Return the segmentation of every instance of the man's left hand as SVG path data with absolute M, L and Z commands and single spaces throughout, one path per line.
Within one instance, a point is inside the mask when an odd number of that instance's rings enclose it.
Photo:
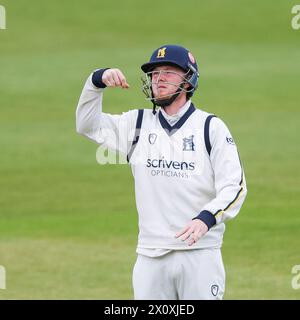
M 184 228 L 175 235 L 176 238 L 180 238 L 183 242 L 184 241 L 188 239 L 188 245 L 190 246 L 196 243 L 201 237 L 205 235 L 208 230 L 207 226 L 204 222 L 199 219 L 193 219 L 195 220 L 190 221 L 185 228 Z

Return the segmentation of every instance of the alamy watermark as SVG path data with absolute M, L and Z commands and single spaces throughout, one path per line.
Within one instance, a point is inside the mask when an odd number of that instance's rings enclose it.
M 292 268 L 291 272 L 293 272 L 291 273 L 295 275 L 295 276 L 292 277 L 291 285 L 293 289 L 297 290 L 300 289 L 300 265 L 294 265 Z
M 6 29 L 6 11 L 4 6 L 0 5 L 0 29 Z
M 294 30 L 299 30 L 300 28 L 300 4 L 298 5 L 294 5 L 292 8 L 291 13 L 296 16 L 294 16 L 291 21 L 291 25 Z
M 0 289 L 6 289 L 6 270 L 4 266 L 0 265 Z

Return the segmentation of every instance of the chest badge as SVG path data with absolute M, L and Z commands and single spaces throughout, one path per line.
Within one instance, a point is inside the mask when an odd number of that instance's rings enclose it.
M 157 134 L 153 133 L 150 133 L 148 137 L 148 139 L 149 143 L 153 145 L 155 142 L 157 138 Z
M 183 151 L 195 151 L 195 145 L 193 140 L 194 136 L 195 135 L 191 135 L 191 136 L 184 138 L 183 139 Z

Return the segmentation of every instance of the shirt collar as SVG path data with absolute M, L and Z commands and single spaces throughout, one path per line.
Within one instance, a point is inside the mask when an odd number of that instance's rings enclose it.
M 161 111 L 161 109 L 158 113 L 159 122 L 169 136 L 170 136 L 183 126 L 188 119 L 196 109 L 192 103 L 190 103 L 190 105 L 187 110 L 179 119 L 174 125 L 170 125 L 170 123 L 166 120 Z
M 191 100 L 188 100 L 179 110 L 176 114 L 170 115 L 167 114 L 163 108 L 160 108 L 161 113 L 171 126 L 172 126 L 183 116 L 190 106 L 191 102 Z

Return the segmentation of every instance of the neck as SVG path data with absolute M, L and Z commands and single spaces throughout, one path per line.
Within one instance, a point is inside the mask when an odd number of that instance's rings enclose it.
M 173 115 L 177 113 L 180 109 L 187 101 L 186 95 L 181 93 L 175 100 L 172 104 L 163 108 L 165 112 L 169 115 Z

